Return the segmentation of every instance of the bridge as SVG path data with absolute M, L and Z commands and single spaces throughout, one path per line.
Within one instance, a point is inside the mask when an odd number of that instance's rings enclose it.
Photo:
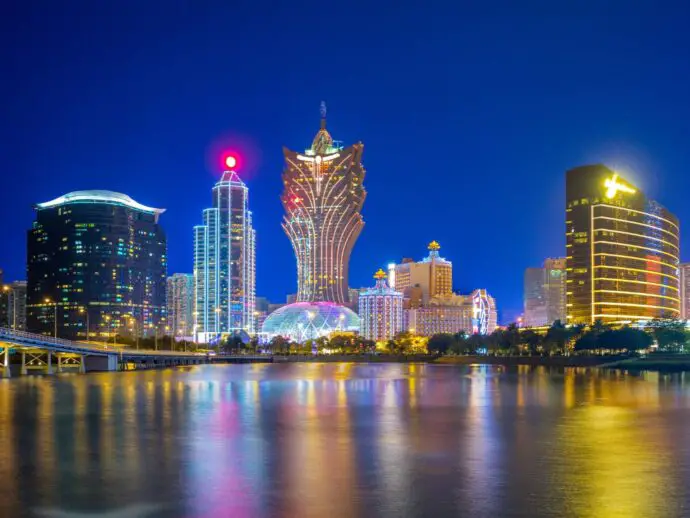
M 23 376 L 30 371 L 36 371 L 46 374 L 68 371 L 84 373 L 88 371 L 113 371 L 201 364 L 206 363 L 225 363 L 272 362 L 272 357 L 263 355 L 211 355 L 206 353 L 157 350 L 143 350 L 113 345 L 97 345 L 4 328 L 0 328 L 0 377 L 10 378 L 13 362 L 10 361 L 12 355 L 19 355 L 21 359 L 19 370 Z

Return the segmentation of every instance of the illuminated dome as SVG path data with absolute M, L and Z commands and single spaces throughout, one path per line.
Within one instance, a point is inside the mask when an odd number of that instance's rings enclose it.
M 329 335 L 332 331 L 345 331 L 354 332 L 359 330 L 359 317 L 349 308 L 330 302 L 300 302 L 284 306 L 269 315 L 263 323 L 262 331 L 269 340 L 276 336 L 281 336 L 300 342 Z

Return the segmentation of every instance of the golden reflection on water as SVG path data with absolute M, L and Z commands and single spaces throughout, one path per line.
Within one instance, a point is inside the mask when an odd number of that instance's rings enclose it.
M 690 472 L 690 455 L 678 445 L 689 426 L 690 397 L 685 376 L 636 375 L 587 369 L 501 368 L 390 364 L 376 365 L 307 363 L 294 365 L 209 366 L 201 368 L 109 374 L 27 377 L 0 382 L 0 489 L 0 515 L 17 516 L 29 505 L 108 509 L 123 501 L 157 500 L 173 506 L 181 516 L 256 516 L 303 517 L 402 516 L 423 508 L 431 515 L 501 515 L 506 509 L 523 510 L 528 516 L 574 516 L 617 517 L 674 516 L 688 498 L 687 483 L 678 473 Z

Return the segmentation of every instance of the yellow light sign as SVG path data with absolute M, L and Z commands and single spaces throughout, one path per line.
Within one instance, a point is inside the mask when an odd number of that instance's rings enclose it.
M 618 191 L 626 193 L 633 194 L 637 191 L 636 190 L 628 186 L 618 182 L 618 174 L 616 173 L 610 178 L 605 180 L 606 193 L 606 197 L 610 199 L 615 197 Z

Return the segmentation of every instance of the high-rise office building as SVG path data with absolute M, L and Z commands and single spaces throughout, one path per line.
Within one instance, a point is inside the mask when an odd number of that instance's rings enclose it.
M 8 290 L 6 291 L 7 299 L 7 327 L 11 329 L 20 330 L 26 330 L 26 309 L 27 285 L 27 281 L 14 281 L 8 285 Z
M 360 291 L 358 299 L 360 324 L 360 335 L 368 339 L 377 341 L 393 339 L 397 333 L 403 330 L 403 294 L 389 287 L 386 282 L 386 273 L 380 269 L 375 273 L 376 284 L 373 288 Z
M 523 325 L 527 327 L 550 325 L 557 320 L 566 323 L 566 258 L 549 258 L 544 261 L 543 268 L 529 268 L 525 269 L 523 298 L 524 304 L 524 314 Z
M 177 273 L 167 278 L 167 321 L 170 333 L 174 336 L 181 337 L 192 337 L 194 332 L 194 276 L 190 274 Z
M 360 212 L 366 196 L 363 184 L 365 173 L 362 163 L 363 143 L 358 143 L 346 148 L 340 143 L 333 140 L 326 128 L 325 109 L 322 104 L 321 127 L 314 139 L 310 148 L 301 153 L 284 148 L 285 167 L 283 174 L 284 191 L 281 197 L 285 212 L 283 227 L 290 240 L 296 256 L 298 279 L 298 302 L 330 302 L 345 304 L 349 303 L 348 288 L 348 270 L 351 251 L 364 225 Z
M 679 266 L 680 289 L 681 309 L 680 318 L 686 320 L 690 319 L 690 263 L 684 263 Z
M 255 309 L 255 233 L 248 201 L 248 188 L 233 169 L 236 163 L 233 157 L 228 157 L 226 164 L 228 168 L 212 189 L 213 207 L 203 210 L 203 225 L 194 227 L 194 288 L 195 310 L 194 317 L 195 339 L 203 343 L 213 342 L 225 334 L 255 333 L 254 313 Z
M 677 218 L 661 205 L 649 199 L 637 188 L 604 165 L 589 165 L 570 170 L 566 174 L 566 222 L 567 322 L 589 324 L 598 320 L 613 324 L 621 324 L 656 318 L 673 318 L 680 316 L 679 271 L 679 228 Z
M 97 190 L 74 192 L 36 206 L 36 220 L 28 234 L 27 273 L 27 327 L 29 331 L 75 339 L 106 337 L 120 334 L 153 335 L 165 321 L 167 260 L 166 237 L 158 221 L 163 210 L 142 205 L 123 194 Z
M 281 198 L 285 211 L 283 226 L 296 255 L 298 291 L 296 301 L 280 308 L 268 316 L 262 325 L 262 335 L 266 339 L 279 335 L 301 341 L 327 335 L 334 331 L 358 331 L 360 319 L 348 306 L 349 302 L 348 270 L 351 251 L 364 225 L 360 212 L 366 195 L 363 185 L 365 171 L 361 162 L 364 144 L 358 143 L 347 148 L 333 139 L 326 129 L 325 106 L 322 102 L 321 111 L 321 126 L 310 147 L 303 154 L 284 148 L 285 167 L 282 175 L 284 188 Z
M 391 287 L 403 293 L 409 306 L 417 306 L 427 304 L 431 298 L 446 296 L 452 294 L 452 263 L 439 255 L 440 246 L 438 242 L 432 241 L 428 246 L 429 256 L 418 262 L 405 257 L 399 265 L 389 265 L 389 275 L 391 279 Z

